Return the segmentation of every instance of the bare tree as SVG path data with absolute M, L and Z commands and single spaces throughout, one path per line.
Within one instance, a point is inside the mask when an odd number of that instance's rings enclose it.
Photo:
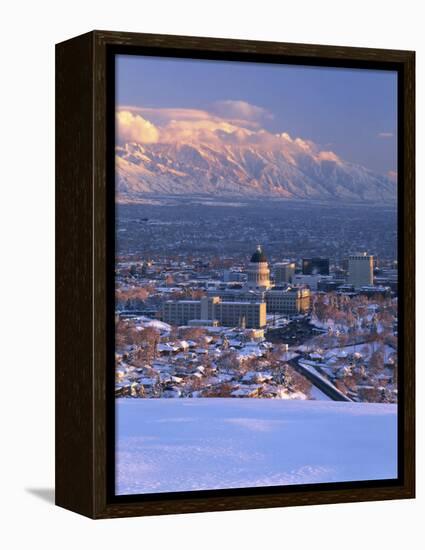
M 157 347 L 160 341 L 160 335 L 158 330 L 152 327 L 147 327 L 140 331 L 139 330 L 138 344 L 138 348 L 136 354 L 136 360 L 149 363 L 155 359 L 157 354 Z
M 286 363 L 283 368 L 283 379 L 285 387 L 293 391 L 304 393 L 308 398 L 311 393 L 312 383 L 303 376 L 296 371 L 293 367 Z
M 371 355 L 368 366 L 370 368 L 368 369 L 371 374 L 375 376 L 383 372 L 384 367 L 384 357 L 382 352 L 380 351 L 374 351 Z
M 205 337 L 206 333 L 205 329 L 204 329 L 197 327 L 185 327 L 180 329 L 179 330 L 179 336 L 181 339 L 190 340 L 197 342 L 198 342 L 202 341 L 200 340 Z

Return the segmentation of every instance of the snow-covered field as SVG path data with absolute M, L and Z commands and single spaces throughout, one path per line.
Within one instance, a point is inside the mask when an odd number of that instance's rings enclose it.
M 397 422 L 396 405 L 323 401 L 290 401 L 286 400 L 205 398 L 201 399 L 117 399 L 117 457 L 116 494 L 128 494 L 296 484 L 393 478 L 397 476 Z

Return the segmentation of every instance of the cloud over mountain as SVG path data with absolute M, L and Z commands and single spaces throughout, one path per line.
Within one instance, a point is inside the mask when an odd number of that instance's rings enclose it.
M 263 108 L 241 100 L 224 100 L 215 102 L 212 107 L 212 111 L 219 116 L 232 119 L 250 121 L 261 121 L 261 120 L 273 118 L 273 115 Z
M 274 134 L 264 129 L 258 122 L 259 117 L 272 117 L 265 109 L 242 101 L 229 101 L 214 102 L 212 112 L 203 110 L 189 109 L 124 107 L 117 109 L 117 133 L 119 143 L 131 142 L 140 143 L 173 143 L 190 142 L 194 144 L 207 143 L 245 145 L 284 148 L 289 151 L 289 143 L 293 144 L 293 149 L 301 149 L 316 154 L 320 153 L 318 147 L 311 141 L 298 138 L 292 139 L 288 133 Z M 338 160 L 336 154 L 329 152 L 322 153 L 332 155 L 334 160 Z M 221 117 L 214 109 L 222 112 Z
M 116 120 L 117 136 L 117 176 L 119 200 L 136 200 L 145 193 L 183 194 L 188 193 L 233 195 L 331 200 L 394 201 L 396 192 L 396 184 L 387 177 L 375 174 L 366 168 L 346 162 L 332 151 L 324 151 L 310 140 L 292 137 L 287 133 L 275 134 L 265 129 L 263 123 L 273 115 L 260 107 L 241 101 L 228 100 L 214 103 L 210 111 L 194 109 L 161 109 L 137 107 L 122 107 L 117 110 Z
M 153 143 L 158 141 L 159 137 L 159 131 L 157 127 L 140 115 L 127 110 L 119 110 L 116 116 L 116 120 L 118 132 L 118 143 L 123 144 L 127 142 L 146 143 Z

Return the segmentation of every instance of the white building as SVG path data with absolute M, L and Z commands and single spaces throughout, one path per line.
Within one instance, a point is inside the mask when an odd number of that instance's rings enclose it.
M 163 303 L 162 314 L 162 320 L 173 325 L 195 325 L 210 321 L 212 325 L 217 324 L 224 326 L 248 328 L 261 328 L 266 326 L 266 303 L 263 301 L 224 301 L 218 296 L 204 297 L 199 300 L 168 300 Z
M 250 262 L 247 267 L 247 288 L 258 290 L 267 290 L 271 287 L 270 272 L 267 259 L 260 245 L 258 245 L 256 250 L 252 256 Z

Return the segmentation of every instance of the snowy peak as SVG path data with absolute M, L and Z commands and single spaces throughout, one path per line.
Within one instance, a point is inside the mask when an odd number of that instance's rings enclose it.
M 308 142 L 299 139 L 293 140 L 286 134 L 276 135 L 272 144 L 240 142 L 240 137 L 223 132 L 219 142 L 195 142 L 148 143 L 142 144 L 130 142 L 118 146 L 116 150 L 117 189 L 119 202 L 138 202 L 147 194 L 185 195 L 186 194 L 273 198 L 378 202 L 394 202 L 396 198 L 396 183 L 361 166 L 345 162 L 331 151 L 319 151 Z

